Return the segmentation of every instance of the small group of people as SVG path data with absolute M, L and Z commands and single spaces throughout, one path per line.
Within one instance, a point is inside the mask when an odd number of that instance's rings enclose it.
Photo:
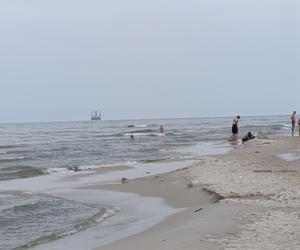
M 297 120 L 299 121 L 297 121 L 296 112 L 297 111 L 293 111 L 291 115 L 291 119 L 292 131 L 292 136 L 294 136 L 296 124 L 296 121 L 298 125 L 299 129 L 299 137 L 300 135 L 300 118 Z
M 163 134 L 165 133 L 165 129 L 164 129 L 163 125 L 161 125 L 159 131 L 162 135 Z M 132 142 L 133 142 L 135 138 L 134 135 L 135 134 L 131 134 L 129 137 L 129 141 Z
M 238 129 L 239 131 L 238 125 L 241 117 L 238 115 L 233 119 L 232 128 L 232 135 L 230 139 L 233 143 L 237 143 L 238 141 Z M 293 111 L 291 115 L 292 134 L 293 137 L 295 133 L 296 122 L 298 126 L 299 128 L 299 137 L 300 135 L 300 116 L 297 121 L 296 112 L 297 111 Z M 249 131 L 242 139 L 242 143 L 251 139 L 253 139 L 256 137 Z
M 238 142 L 238 133 L 239 129 L 238 125 L 241 118 L 238 114 L 233 120 L 232 127 L 232 135 L 230 139 L 230 140 L 233 144 L 237 144 Z M 252 134 L 253 133 L 249 131 L 242 139 L 242 143 L 244 143 L 249 140 L 253 139 L 256 137 Z

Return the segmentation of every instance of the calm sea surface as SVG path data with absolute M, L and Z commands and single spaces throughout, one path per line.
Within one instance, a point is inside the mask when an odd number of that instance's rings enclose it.
M 209 142 L 216 143 L 226 143 L 231 134 L 231 126 L 232 118 L 201 118 L 197 119 L 134 120 L 120 121 L 30 123 L 8 124 L 0 124 L 0 181 L 57 173 L 62 173 L 72 171 L 88 171 L 96 168 L 123 165 L 133 165 L 137 163 L 142 163 L 180 160 L 186 156 L 181 149 L 201 143 Z M 67 235 L 72 232 L 82 230 L 97 222 L 110 209 L 104 206 L 98 206 L 80 203 L 42 194 L 5 193 L 0 191 L 0 249 L 12 249 L 24 246 L 29 246 Z M 249 131 L 276 134 L 286 134 L 290 132 L 289 116 L 273 116 L 271 117 L 242 117 L 240 125 L 240 136 Z M 164 126 L 167 131 L 163 134 L 159 133 L 160 124 Z M 130 143 L 129 138 L 134 133 L 135 141 Z

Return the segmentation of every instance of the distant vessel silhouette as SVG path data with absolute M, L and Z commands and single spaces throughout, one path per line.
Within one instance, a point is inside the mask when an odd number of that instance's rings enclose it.
M 102 120 L 102 114 L 100 110 L 98 114 L 98 111 L 91 111 L 91 120 L 93 121 L 98 120 Z

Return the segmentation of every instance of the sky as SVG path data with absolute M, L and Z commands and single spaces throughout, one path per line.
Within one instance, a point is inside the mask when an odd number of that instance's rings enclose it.
M 125 119 L 232 116 L 289 114 L 293 110 L 300 110 L 300 4 L 299 0 L 163 0 L 109 0 L 0 0 L 0 122 L 45 121 L 88 120 L 92 109 L 102 109 L 104 119 Z

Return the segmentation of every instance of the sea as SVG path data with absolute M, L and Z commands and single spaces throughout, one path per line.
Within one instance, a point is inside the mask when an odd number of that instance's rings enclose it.
M 2 186 L 13 181 L 26 178 L 30 181 L 41 176 L 52 175 L 63 175 L 75 172 L 89 173 L 98 169 L 125 166 L 133 167 L 139 164 L 146 166 L 153 164 L 178 162 L 187 159 L 198 159 L 199 153 L 192 150 L 186 150 L 200 145 L 228 145 L 228 140 L 231 135 L 232 118 L 216 117 L 218 118 L 155 119 L 141 120 L 101 121 L 25 123 L 0 124 L 0 182 Z M 0 188 L 0 250 L 17 249 L 26 249 L 53 240 L 77 233 L 91 227 L 118 212 L 108 204 L 91 204 L 63 198 L 48 194 L 23 192 L 19 190 L 9 192 Z M 290 122 L 288 116 L 253 116 L 251 117 L 242 117 L 240 124 L 240 137 L 250 131 L 254 134 L 260 133 L 269 134 L 290 134 Z M 159 129 L 161 125 L 165 128 L 165 133 L 160 133 Z M 130 140 L 130 135 L 134 135 L 134 141 Z

